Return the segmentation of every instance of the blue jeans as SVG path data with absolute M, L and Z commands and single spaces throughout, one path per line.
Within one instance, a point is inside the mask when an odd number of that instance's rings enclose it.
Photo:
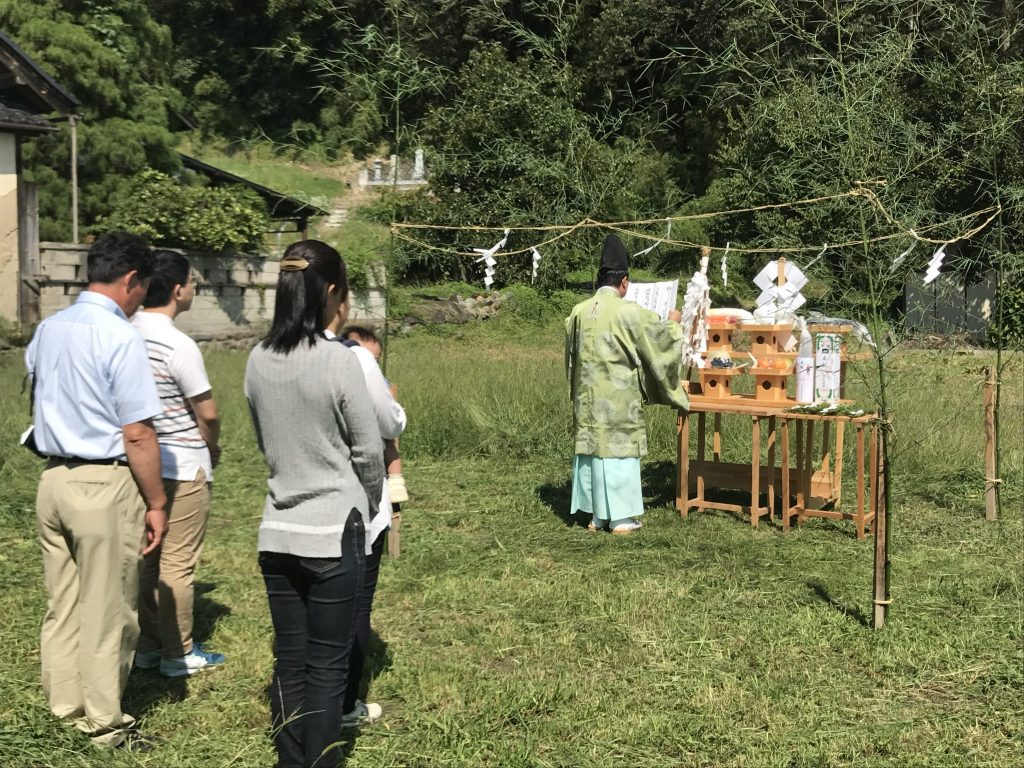
M 279 768 L 333 768 L 337 765 L 343 703 L 354 630 L 356 609 L 365 574 L 364 527 L 358 511 L 353 509 L 347 520 L 342 539 L 342 556 L 337 558 L 311 558 L 272 552 L 261 552 L 259 557 L 275 632 L 276 660 L 270 698 Z

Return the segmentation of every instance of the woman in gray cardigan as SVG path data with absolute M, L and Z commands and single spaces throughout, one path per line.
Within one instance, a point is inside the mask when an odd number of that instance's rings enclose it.
M 383 444 L 358 360 L 347 347 L 325 341 L 322 330 L 349 293 L 345 265 L 337 251 L 320 241 L 308 240 L 291 244 L 282 257 L 272 326 L 266 338 L 251 352 L 246 369 L 245 388 L 259 445 L 269 465 L 268 491 L 258 538 L 259 556 L 275 632 L 276 661 L 270 696 L 279 768 L 310 768 L 336 765 L 356 601 L 364 574 L 364 559 L 370 548 L 364 534 L 378 508 L 385 474 L 382 456 Z

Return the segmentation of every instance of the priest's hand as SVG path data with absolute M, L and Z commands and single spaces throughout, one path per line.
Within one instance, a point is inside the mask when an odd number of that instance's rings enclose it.
M 682 315 L 680 311 L 675 309 L 670 309 L 667 316 L 669 320 L 673 322 L 680 323 L 682 319 Z

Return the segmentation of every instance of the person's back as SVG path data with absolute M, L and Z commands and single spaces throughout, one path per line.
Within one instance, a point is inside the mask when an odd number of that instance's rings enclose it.
M 151 388 L 143 387 L 110 389 L 108 382 L 116 381 L 124 370 L 120 365 L 130 360 L 120 350 L 141 344 L 123 312 L 106 298 L 87 291 L 76 303 L 43 321 L 38 328 L 26 352 L 26 363 L 34 378 L 35 415 L 34 420 L 36 444 L 43 453 L 50 455 L 73 456 L 89 459 L 124 456 L 121 432 L 116 426 L 122 417 L 134 421 L 154 415 L 148 412 Z
M 33 382 L 34 440 L 39 451 L 50 458 L 40 478 L 36 501 L 36 516 L 47 594 L 47 610 L 42 623 L 40 651 L 43 689 L 52 712 L 89 736 L 95 745 L 149 751 L 153 741 L 137 732 L 134 719 L 120 708 L 138 633 L 137 613 L 139 557 L 159 548 L 166 528 L 166 499 L 160 475 L 160 455 L 152 420 L 162 412 L 142 339 L 127 321 L 145 297 L 153 264 L 152 255 L 143 238 L 122 231 L 101 236 L 90 249 L 87 262 L 88 286 L 72 306 L 40 324 L 26 352 L 26 365 Z
M 260 530 L 260 549 L 293 537 L 300 537 L 315 551 L 324 547 L 317 534 L 315 520 L 336 517 L 354 507 L 369 521 L 370 510 L 358 473 L 368 462 L 365 456 L 353 454 L 349 442 L 351 425 L 346 423 L 344 408 L 347 399 L 351 404 L 353 391 L 367 392 L 362 371 L 353 353 L 339 344 L 320 343 L 311 346 L 302 344 L 286 355 L 259 345 L 251 352 L 246 370 L 245 389 L 270 471 L 264 522 Z M 369 402 L 365 393 L 360 403 Z
M 349 658 L 365 561 L 370 549 L 365 533 L 380 503 L 383 480 L 382 441 L 360 366 L 350 349 L 324 340 L 323 329 L 349 295 L 345 265 L 337 251 L 321 241 L 307 240 L 291 244 L 281 259 L 273 322 L 266 338 L 249 355 L 244 383 L 257 439 L 269 467 L 268 491 L 258 538 L 259 560 L 275 632 L 275 671 L 269 691 L 279 765 L 325 766 L 337 763 Z
M 596 294 L 575 306 L 565 323 L 565 363 L 573 403 L 574 453 L 572 512 L 582 511 L 591 515 L 590 531 L 609 526 L 613 533 L 627 534 L 641 527 L 637 518 L 644 514 L 639 461 L 648 452 L 643 406 L 646 402 L 686 407 L 688 398 L 680 386 L 681 348 L 682 336 L 678 311 L 670 311 L 670 322 L 662 322 L 657 314 L 624 299 L 629 283 L 627 253 L 617 236 L 609 234 L 604 244 Z
M 213 470 L 219 456 L 220 421 L 200 349 L 195 341 L 174 326 L 175 317 L 191 308 L 195 290 L 188 258 L 177 252 L 164 249 L 154 252 L 154 270 L 142 311 L 136 312 L 131 322 L 145 340 L 154 381 L 164 410 L 154 421 L 161 452 L 162 475 L 168 499 L 169 530 L 162 548 L 144 559 L 140 580 L 140 636 L 134 666 L 144 669 L 158 669 L 165 677 L 183 677 L 225 663 L 223 654 L 210 652 L 193 639 L 194 576 L 205 538 L 210 511 Z

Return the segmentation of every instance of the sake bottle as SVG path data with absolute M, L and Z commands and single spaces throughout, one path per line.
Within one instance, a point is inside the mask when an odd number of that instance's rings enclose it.
M 796 400 L 800 403 L 812 403 L 814 399 L 814 371 L 815 363 L 812 337 L 803 318 L 798 318 L 800 325 L 800 335 L 798 349 L 798 356 L 795 363 L 796 379 Z

